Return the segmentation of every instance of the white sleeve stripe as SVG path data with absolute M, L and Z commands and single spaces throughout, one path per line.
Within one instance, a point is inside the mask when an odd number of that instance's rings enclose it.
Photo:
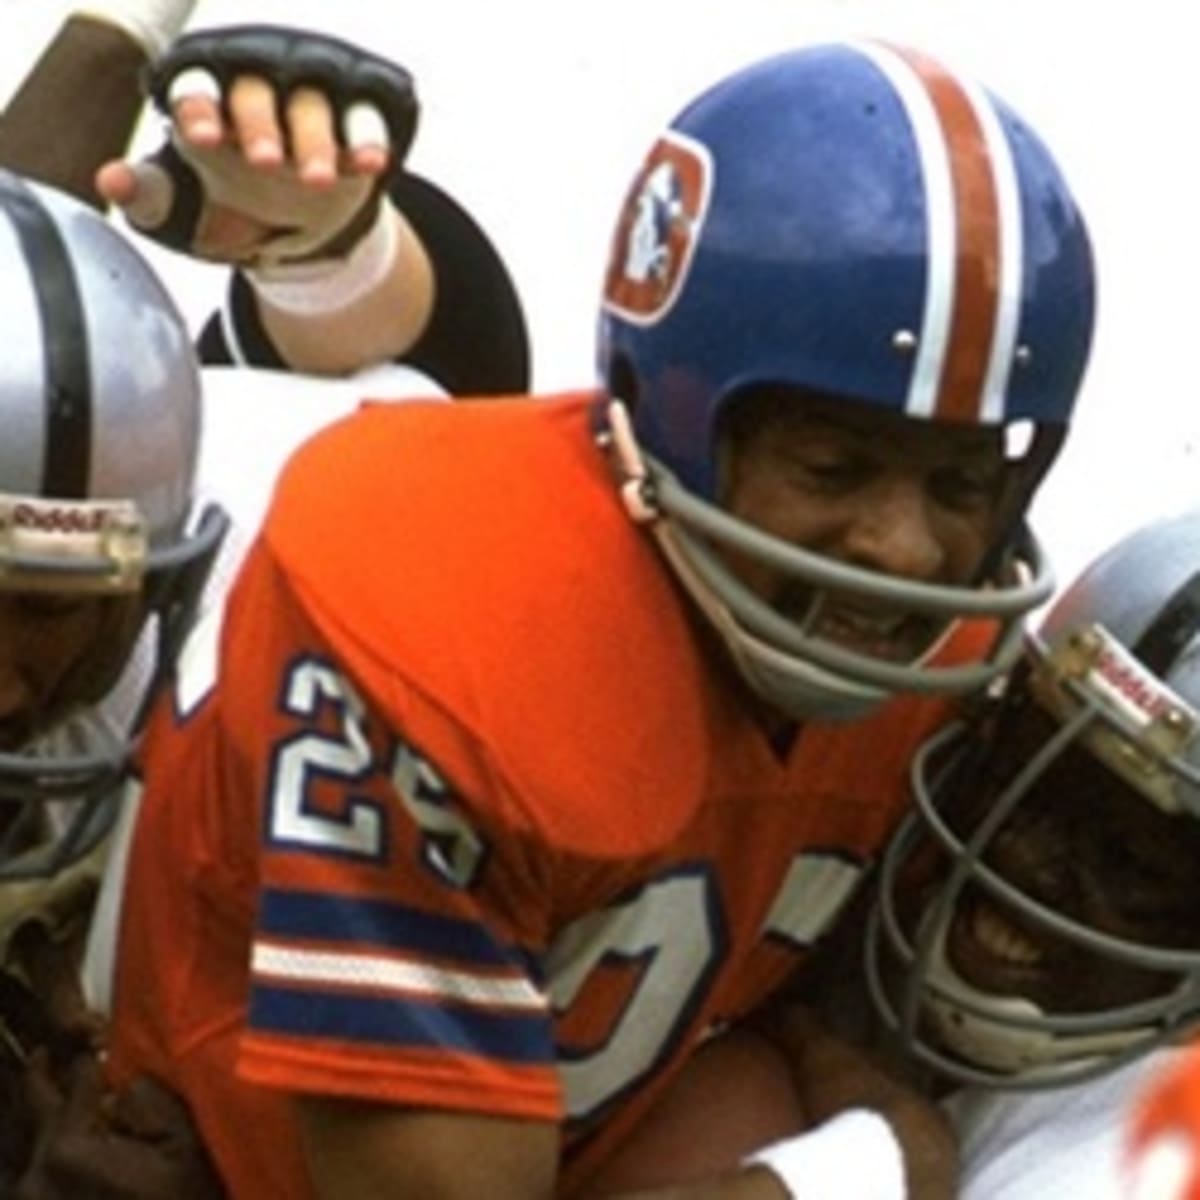
M 387 956 L 306 950 L 259 941 L 254 944 L 251 970 L 258 979 L 333 986 L 347 989 L 412 995 L 488 1008 L 504 1008 L 541 1013 L 547 1010 L 546 996 L 527 980 L 519 978 L 504 978 L 463 971 L 455 971 Z

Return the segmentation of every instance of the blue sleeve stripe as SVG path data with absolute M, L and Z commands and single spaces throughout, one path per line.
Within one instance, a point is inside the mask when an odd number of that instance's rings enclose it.
M 505 967 L 537 979 L 541 972 L 536 958 L 515 945 L 500 942 L 478 921 L 459 920 L 397 903 L 326 893 L 269 889 L 261 895 L 258 919 L 258 931 L 269 937 L 317 941 L 360 948 L 373 947 L 411 954 L 416 957 L 432 956 L 478 967 Z

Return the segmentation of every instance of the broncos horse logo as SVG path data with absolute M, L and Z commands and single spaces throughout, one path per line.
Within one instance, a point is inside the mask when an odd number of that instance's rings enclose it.
M 657 320 L 670 308 L 689 267 L 707 206 L 711 176 L 711 162 L 706 148 L 694 141 L 669 132 L 653 147 L 628 193 L 614 238 L 605 285 L 605 302 L 631 320 L 646 322 Z

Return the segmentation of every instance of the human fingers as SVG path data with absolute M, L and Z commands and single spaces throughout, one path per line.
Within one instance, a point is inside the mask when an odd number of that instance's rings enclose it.
M 352 173 L 367 176 L 378 176 L 386 170 L 391 160 L 390 138 L 386 120 L 379 107 L 368 101 L 358 101 L 348 106 L 339 117 L 334 103 L 325 91 L 315 86 L 300 86 L 292 93 L 287 103 L 287 116 L 293 156 L 301 179 L 319 186 L 332 183 L 340 167 Z
M 121 210 L 126 219 L 139 230 L 148 231 L 159 229 L 169 218 L 175 197 L 175 187 L 167 172 L 155 163 L 145 161 L 136 163 L 122 160 L 118 160 L 103 165 L 96 174 L 95 187 L 102 199 Z
M 207 147 L 219 145 L 225 136 L 225 128 L 221 108 L 221 87 L 215 75 L 201 66 L 193 66 L 179 73 L 171 82 L 167 93 L 168 103 L 172 119 L 181 137 L 193 145 Z
M 337 179 L 339 151 L 334 125 L 334 115 L 328 100 L 320 90 L 312 86 L 302 86 L 295 89 L 288 98 L 286 109 L 292 154 L 298 174 L 304 182 L 320 187 L 332 186 Z
M 271 83 L 263 77 L 254 75 L 240 75 L 233 80 L 228 92 L 227 108 L 234 137 L 247 161 L 254 166 L 268 168 L 280 166 L 285 160 L 284 135 L 278 120 L 275 91 Z
M 376 173 L 388 166 L 403 163 L 413 140 L 420 112 L 412 76 L 401 65 L 341 39 L 307 30 L 271 25 L 244 25 L 197 31 L 180 37 L 165 54 L 152 64 L 145 81 L 148 93 L 160 110 L 167 111 L 167 94 L 173 80 L 196 66 L 210 72 L 226 87 L 238 76 L 251 75 L 270 80 L 281 98 L 302 87 L 315 87 L 323 93 L 334 111 L 349 115 L 361 104 L 377 109 L 383 117 L 387 138 L 378 138 L 375 116 L 368 118 L 373 136 L 363 141 L 356 132 L 347 137 L 345 122 L 339 131 L 352 170 Z
M 105 203 L 123 208 L 131 201 L 136 191 L 137 183 L 132 164 L 123 160 L 113 160 L 104 164 L 97 170 L 94 181 L 96 190 Z
M 342 119 L 342 133 L 352 170 L 361 174 L 375 176 L 382 174 L 391 162 L 391 147 L 387 121 L 380 109 L 370 101 L 357 101 L 347 108 Z
M 100 196 L 119 210 L 132 228 L 162 245 L 184 253 L 195 254 L 198 232 L 207 207 L 203 181 L 176 139 L 170 139 L 148 157 L 138 160 L 115 160 L 103 165 L 96 175 L 96 190 Z M 233 147 L 226 145 L 208 151 L 187 148 L 187 155 L 227 155 L 240 157 Z

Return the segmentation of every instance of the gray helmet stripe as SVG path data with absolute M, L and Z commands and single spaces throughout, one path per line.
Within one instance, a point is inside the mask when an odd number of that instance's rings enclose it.
M 0 203 L 12 224 L 30 272 L 42 331 L 46 436 L 42 470 L 44 495 L 81 499 L 88 494 L 92 415 L 91 376 L 83 301 L 65 242 L 48 210 L 24 182 L 9 173 L 0 173 Z
M 1160 677 L 1166 676 L 1178 657 L 1200 630 L 1200 572 L 1196 572 L 1168 599 L 1155 618 L 1131 648 L 1135 656 Z

